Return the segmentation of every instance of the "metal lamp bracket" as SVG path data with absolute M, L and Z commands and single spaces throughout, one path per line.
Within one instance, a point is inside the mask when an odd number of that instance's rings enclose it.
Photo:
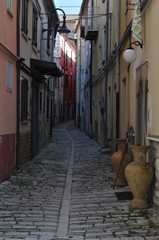
M 142 49 L 143 45 L 144 44 L 142 44 L 138 41 L 134 41 L 132 42 L 131 42 L 130 46 L 133 44 L 137 46 L 140 46 Z

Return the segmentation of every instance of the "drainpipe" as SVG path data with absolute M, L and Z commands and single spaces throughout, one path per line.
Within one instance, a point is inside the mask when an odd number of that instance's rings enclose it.
M 64 42 L 64 46 L 63 57 L 63 63 L 62 63 L 64 68 L 64 72 L 63 79 L 64 79 L 63 86 L 63 120 L 65 123 L 65 83 L 66 69 L 65 70 L 66 64 L 66 57 L 65 50 L 66 46 L 65 46 L 67 39 L 67 37 L 62 37 Z
M 90 127 L 89 132 L 89 134 L 92 138 L 93 133 L 92 132 L 92 65 L 93 49 L 93 41 L 91 41 L 90 44 L 90 104 L 89 102 L 90 106 L 90 124 L 89 129 Z M 91 18 L 92 16 L 91 21 L 91 29 L 93 29 L 93 19 L 94 11 L 93 0 L 91 2 Z
M 91 40 L 91 44 L 90 42 L 91 46 L 90 51 L 90 104 L 89 102 L 90 106 L 90 126 L 89 129 L 90 127 L 89 132 L 90 136 L 92 137 L 92 53 L 93 49 L 91 48 L 93 48 L 93 44 Z
M 17 110 L 16 115 L 16 168 L 20 167 L 19 166 L 19 151 L 20 135 L 20 60 L 18 60 L 17 63 L 17 90 L 16 107 Z M 17 56 L 20 57 L 20 0 L 17 0 Z
M 108 69 L 106 65 L 105 76 L 105 95 L 104 110 L 104 143 L 104 147 L 107 147 L 108 146 L 107 131 L 107 90 L 108 74 Z M 108 60 L 108 46 L 109 30 L 109 0 L 107 0 L 106 5 L 106 63 Z
M 50 140 L 52 140 L 53 134 L 52 136 L 52 131 L 54 116 L 53 112 L 54 100 L 54 87 L 52 86 L 54 86 L 53 82 L 54 84 L 54 79 L 52 76 L 51 87 L 52 94 L 51 103 L 51 109 L 50 124 Z M 53 55 L 54 47 L 54 37 L 55 33 L 54 32 L 54 28 L 52 28 L 52 32 L 51 37 L 52 41 L 51 39 L 52 43 L 51 52 L 51 62 L 53 62 L 54 53 Z
M 119 116 L 120 110 L 119 112 L 120 108 L 120 103 L 119 105 L 120 99 L 120 53 L 121 52 L 117 51 L 116 56 L 116 138 L 119 138 L 119 128 L 120 114 Z M 119 46 L 120 40 L 120 0 L 116 0 L 116 31 L 115 29 L 116 33 L 116 40 L 117 46 Z
M 79 114 L 79 129 L 81 125 L 81 114 L 80 110 L 81 100 L 81 94 L 80 96 L 81 92 L 81 44 L 82 46 L 81 40 L 81 36 L 80 38 L 80 53 L 79 60 L 80 58 L 79 63 L 79 88 L 78 92 L 79 96 L 79 110 L 78 108 Z

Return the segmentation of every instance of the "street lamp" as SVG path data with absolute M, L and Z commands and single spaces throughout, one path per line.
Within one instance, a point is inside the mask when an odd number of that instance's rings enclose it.
M 64 37 L 65 37 L 71 32 L 66 26 L 66 17 L 65 13 L 62 9 L 58 8 L 55 8 L 49 15 L 53 14 L 54 12 L 58 10 L 62 11 L 63 15 L 63 25 L 59 27 L 57 31 L 59 32 L 59 34 L 63 36 Z
M 126 62 L 131 63 L 135 61 L 137 57 L 136 50 L 135 52 L 134 48 L 131 47 L 132 43 L 133 44 L 137 46 L 140 46 L 142 49 L 142 45 L 139 41 L 135 41 L 131 43 L 130 41 L 130 48 L 129 46 L 124 52 L 123 57 Z

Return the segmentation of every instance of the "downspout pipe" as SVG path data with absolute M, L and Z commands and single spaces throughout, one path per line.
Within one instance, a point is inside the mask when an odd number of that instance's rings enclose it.
M 18 60 L 17 63 L 17 84 L 16 88 L 17 93 L 16 102 L 16 110 L 17 108 L 16 117 L 16 168 L 17 170 L 20 164 L 19 156 L 19 152 L 20 134 L 20 68 L 21 60 Z M 20 57 L 20 0 L 17 0 L 17 56 Z
M 108 70 L 106 67 L 105 74 L 105 95 L 104 110 L 104 146 L 105 148 L 108 147 L 108 138 L 107 133 L 108 135 L 107 126 L 107 93 L 108 77 Z M 106 63 L 108 59 L 108 47 L 109 43 L 108 45 L 109 33 L 109 0 L 107 0 L 106 5 Z
M 90 44 L 91 48 L 90 46 L 90 125 L 89 130 L 89 134 L 92 138 L 93 133 L 92 132 L 92 70 L 93 58 L 92 60 L 93 56 L 93 41 L 91 41 Z M 93 19 L 94 11 L 93 4 L 93 0 L 91 2 L 91 18 L 92 16 L 91 21 L 91 29 L 93 29 Z
M 91 40 L 91 44 L 90 42 L 91 45 L 90 50 L 90 121 L 89 134 L 91 138 L 92 136 L 92 59 L 93 55 L 92 57 L 93 53 L 93 44 Z
M 119 105 L 120 101 L 120 53 L 118 50 L 116 53 L 116 138 L 119 138 L 119 134 L 120 118 L 120 114 L 119 116 L 120 110 L 120 103 Z M 120 40 L 120 0 L 116 0 L 116 40 L 117 46 L 119 46 Z
M 54 118 L 53 110 L 54 102 L 54 90 L 53 85 L 54 79 L 52 76 L 52 84 L 51 86 L 52 90 L 51 88 L 52 93 L 51 104 L 51 110 L 50 125 L 50 139 L 51 141 L 53 136 L 52 134 L 52 130 Z M 51 47 L 52 45 L 51 50 L 51 62 L 53 62 L 54 52 L 53 53 L 54 49 L 54 37 L 55 35 L 54 28 L 52 29 L 51 40 L 52 38 L 51 43 Z

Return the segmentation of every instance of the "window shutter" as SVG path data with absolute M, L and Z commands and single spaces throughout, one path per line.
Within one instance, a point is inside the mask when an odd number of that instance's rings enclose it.
M 22 30 L 26 35 L 28 32 L 28 0 L 23 0 L 22 5 Z

